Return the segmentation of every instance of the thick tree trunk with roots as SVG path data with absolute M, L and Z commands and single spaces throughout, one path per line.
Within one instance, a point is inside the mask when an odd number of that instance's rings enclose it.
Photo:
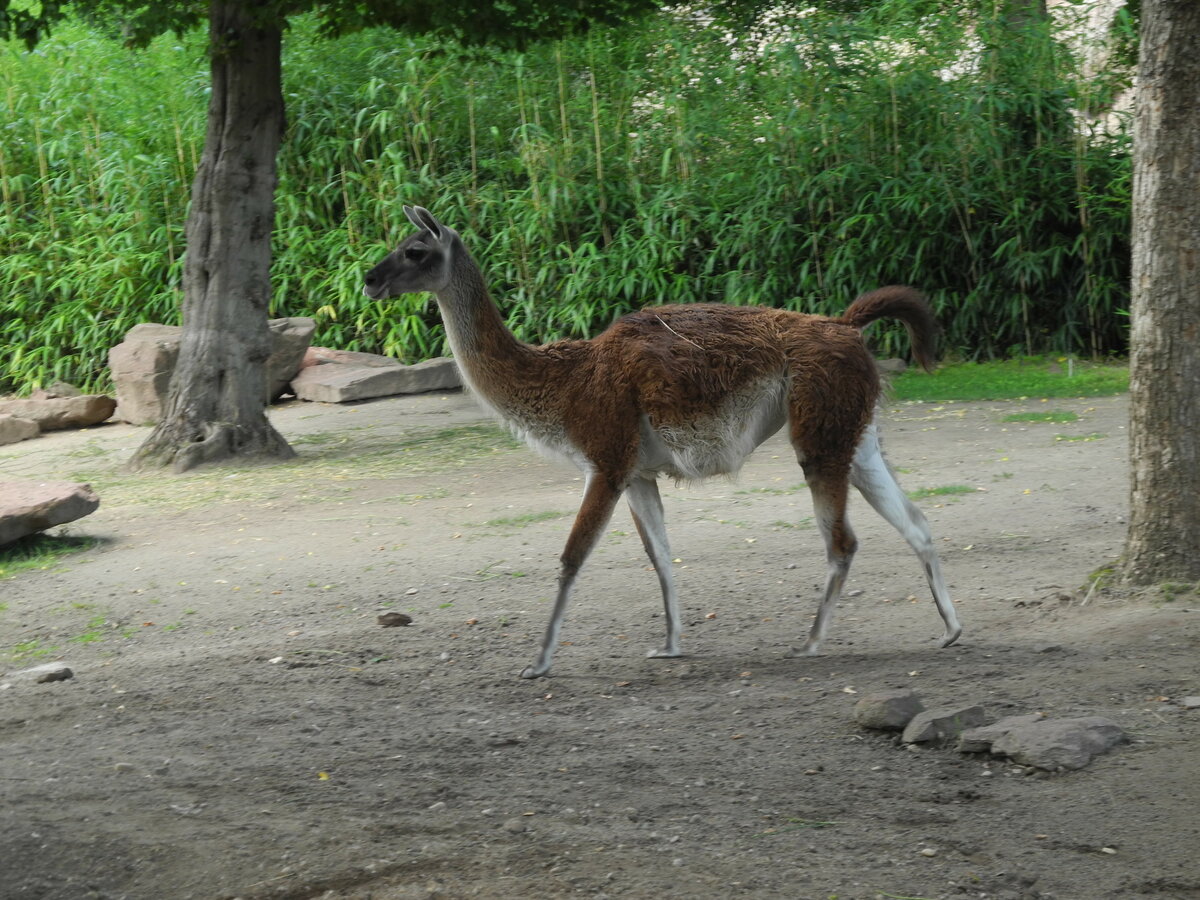
M 281 31 L 277 22 L 255 22 L 247 3 L 213 1 L 210 12 L 212 90 L 203 155 L 196 174 L 186 231 L 182 343 L 164 416 L 131 460 L 133 466 L 169 466 L 178 471 L 225 458 L 288 458 L 295 454 L 266 418 L 267 389 L 265 364 L 269 354 L 268 308 L 271 294 L 270 271 L 277 155 L 283 131 L 284 109 L 281 87 Z
M 1131 367 L 1131 514 L 1122 574 L 1127 581 L 1144 584 L 1200 581 L 1200 105 L 1200 3 L 1195 0 L 1143 0 L 1134 141 L 1134 160 Z

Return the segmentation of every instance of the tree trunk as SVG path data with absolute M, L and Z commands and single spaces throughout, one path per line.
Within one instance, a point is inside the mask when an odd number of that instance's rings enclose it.
M 1122 574 L 1127 581 L 1143 584 L 1200 581 L 1200 106 L 1200 4 L 1194 0 L 1142 0 L 1133 159 L 1131 354 L 1131 511 Z
M 132 466 L 169 466 L 180 472 L 201 463 L 229 458 L 288 458 L 295 454 L 266 418 L 267 389 L 265 364 L 270 352 L 268 318 L 276 161 L 285 119 L 281 85 L 281 26 L 264 8 L 262 21 L 252 18 L 257 4 L 213 0 L 210 6 L 210 42 L 212 85 L 204 150 L 194 181 L 186 232 L 182 341 L 163 418 L 131 459 Z

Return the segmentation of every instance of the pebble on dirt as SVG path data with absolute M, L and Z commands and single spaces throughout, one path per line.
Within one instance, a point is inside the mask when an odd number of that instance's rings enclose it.
M 6 688 L 12 687 L 17 682 L 42 684 L 68 680 L 74 678 L 74 671 L 65 663 L 60 661 L 42 664 L 30 668 L 7 673 L 6 677 L 13 680 L 2 685 Z
M 66 666 L 61 666 L 50 670 L 43 673 L 36 678 L 36 683 L 42 684 L 68 680 L 74 677 L 73 670 Z
M 378 615 L 377 620 L 379 625 L 383 627 L 393 627 L 406 626 L 410 625 L 413 621 L 411 617 L 405 614 L 396 612 L 389 612 Z

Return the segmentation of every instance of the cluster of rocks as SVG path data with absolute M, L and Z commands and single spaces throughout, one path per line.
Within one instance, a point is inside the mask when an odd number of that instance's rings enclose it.
M 462 384 L 452 359 L 440 358 L 409 366 L 387 356 L 310 347 L 315 321 L 304 316 L 270 320 L 271 353 L 267 363 L 267 400 L 272 402 L 289 394 L 301 400 L 340 403 L 397 395 L 458 388 Z M 171 377 L 178 358 L 183 328 L 145 322 L 128 331 L 123 342 L 110 350 L 109 365 L 116 387 L 117 419 L 134 424 L 153 424 L 161 417 Z
M 142 426 L 159 422 L 167 400 L 170 381 L 178 359 L 183 327 L 145 323 L 134 326 L 120 343 L 109 351 L 109 366 L 115 385 L 115 399 L 105 395 L 84 395 L 77 388 L 62 384 L 34 392 L 29 399 L 0 400 L 0 445 L 26 440 L 51 430 L 90 427 L 112 419 Z M 301 400 L 338 403 L 461 387 L 461 379 L 452 358 L 443 357 L 408 366 L 386 356 L 309 346 L 316 322 L 308 317 L 288 317 L 269 321 L 272 351 L 267 363 L 267 399 L 269 403 L 289 394 Z
M 113 416 L 116 404 L 112 398 L 104 395 L 85 395 L 77 388 L 64 384 L 56 384 L 49 388 L 36 390 L 29 398 L 0 400 L 0 445 L 14 443 L 36 437 L 47 431 L 87 427 L 104 422 Z
M 27 481 L 0 481 L 0 546 L 55 526 L 69 523 L 92 513 L 99 505 L 100 499 L 89 485 L 64 481 Z M 87 427 L 106 421 L 114 414 L 115 401 L 104 395 L 85 395 L 73 386 L 59 384 L 36 392 L 28 399 L 0 400 L 0 445 L 37 437 L 45 431 Z
M 865 728 L 900 732 L 904 744 L 952 744 L 958 751 L 966 753 L 987 753 L 1008 758 L 1020 765 L 1051 771 L 1081 769 L 1093 759 L 1126 739 L 1124 731 L 1111 720 L 1098 716 L 1054 719 L 1038 714 L 1007 716 L 992 722 L 982 706 L 963 705 L 926 709 L 920 698 L 909 688 L 867 694 L 855 704 L 854 715 L 856 723 Z
M 62 384 L 34 392 L 31 398 L 0 400 L 0 446 L 34 438 L 47 431 L 95 426 L 111 419 L 139 425 L 157 424 L 165 410 L 171 378 L 178 360 L 183 328 L 146 322 L 131 329 L 120 344 L 109 350 L 109 366 L 114 380 L 116 399 L 105 395 L 86 395 L 72 386 Z M 311 318 L 295 317 L 270 320 L 271 354 L 267 364 L 267 400 L 271 402 L 289 394 L 304 400 L 336 403 L 456 388 L 462 384 L 453 359 L 440 358 L 409 366 L 388 357 L 309 346 L 316 324 Z M 99 499 L 86 483 L 24 481 L 0 483 L 0 545 L 89 514 L 99 506 Z

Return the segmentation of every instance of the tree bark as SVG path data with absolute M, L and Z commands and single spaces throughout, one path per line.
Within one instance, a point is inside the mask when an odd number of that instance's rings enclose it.
M 229 458 L 289 458 L 295 454 L 266 418 L 267 389 L 265 364 L 270 352 L 268 321 L 276 160 L 285 121 L 281 84 L 281 25 L 266 12 L 270 4 L 213 0 L 210 6 L 211 93 L 204 150 L 195 178 L 186 230 L 182 341 L 164 416 L 132 458 L 131 466 L 169 466 L 180 472 L 202 463 Z M 262 20 L 253 15 L 261 8 Z
M 1194 0 L 1142 0 L 1133 157 L 1131 353 L 1131 514 L 1121 573 L 1129 583 L 1200 582 L 1200 156 L 1200 4 Z

